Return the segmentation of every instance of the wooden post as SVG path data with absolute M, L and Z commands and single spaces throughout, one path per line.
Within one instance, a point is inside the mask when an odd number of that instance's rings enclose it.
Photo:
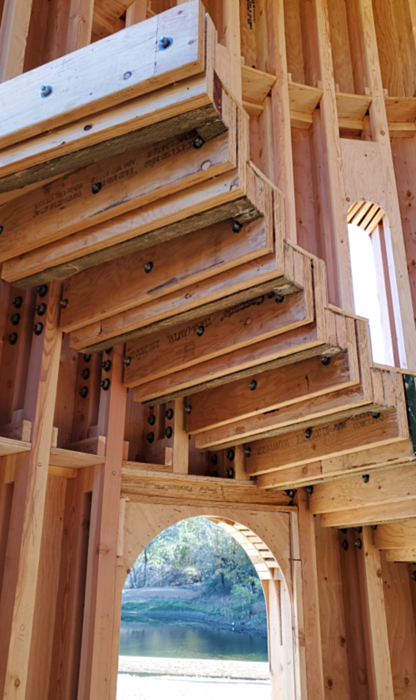
M 187 474 L 189 465 L 189 439 L 185 429 L 185 422 L 184 399 L 180 398 L 175 400 L 174 405 L 173 428 L 173 472 L 178 473 Z
M 126 13 L 126 27 L 132 26 L 132 25 L 145 20 L 146 19 L 147 5 L 147 0 L 134 0 L 134 2 L 127 8 Z
M 28 32 L 32 6 L 32 0 L 5 0 L 1 21 L 0 32 L 0 83 L 20 75 L 23 71 L 24 62 Z
M 305 649 L 306 655 L 307 683 L 308 700 L 324 700 L 325 694 L 322 658 L 318 584 L 316 561 L 316 552 L 314 518 L 308 507 L 307 495 L 298 490 L 300 556 L 302 564 L 302 579 L 304 614 Z
M 358 560 L 364 612 L 365 628 L 365 639 L 367 662 L 370 675 L 369 681 L 371 700 L 394 700 L 394 695 L 390 655 L 386 614 L 384 601 L 383 582 L 380 555 L 373 542 L 373 530 L 369 527 L 364 527 L 360 537 L 362 546 L 358 553 Z
M 67 54 L 88 45 L 91 41 L 91 36 L 92 32 L 94 4 L 93 0 L 71 0 L 69 15 L 69 23 L 68 25 L 65 52 Z
M 49 285 L 49 294 L 43 299 L 47 306 L 42 334 L 33 338 L 28 386 L 31 396 L 27 404 L 26 418 L 32 420 L 32 451 L 19 455 L 10 523 L 10 529 L 6 557 L 6 567 L 0 602 L 0 686 L 3 690 L 3 698 L 17 700 L 25 698 L 34 617 L 43 523 L 56 391 L 57 386 L 61 343 L 61 333 L 58 328 L 60 294 L 61 284 L 54 282 Z
M 86 595 L 79 690 L 78 700 L 88 700 L 95 697 L 106 700 L 110 697 L 113 644 L 114 608 L 116 600 L 116 563 L 118 532 L 121 473 L 123 457 L 124 429 L 127 393 L 122 381 L 123 359 L 123 346 L 117 346 L 111 354 L 112 367 L 107 376 L 111 383 L 105 397 L 107 412 L 106 430 L 107 442 L 105 464 L 97 470 L 94 482 L 88 561 Z
M 241 49 L 240 26 L 240 13 L 239 0 L 224 0 L 224 20 L 226 45 L 230 55 L 230 83 L 233 88 L 233 97 L 238 104 L 242 105 L 242 87 L 241 64 Z

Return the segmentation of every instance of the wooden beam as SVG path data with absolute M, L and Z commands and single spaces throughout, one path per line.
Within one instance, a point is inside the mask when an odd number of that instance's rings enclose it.
M 326 527 L 335 527 L 344 528 L 360 526 L 365 524 L 372 525 L 391 522 L 408 520 L 416 517 L 416 499 L 409 499 L 404 502 L 398 501 L 390 503 L 386 502 L 374 505 L 367 503 L 364 507 L 360 505 L 351 508 L 347 510 L 341 510 L 323 514 L 321 517 L 321 524 Z
M 404 522 L 380 525 L 374 533 L 374 542 L 376 547 L 384 550 L 416 547 L 416 520 Z
M 36 584 L 39 573 L 40 551 L 48 472 L 49 455 L 53 425 L 53 417 L 58 375 L 61 341 L 61 334 L 58 329 L 60 284 L 52 283 L 49 288 L 43 332 L 33 340 L 30 362 L 31 373 L 27 391 L 34 391 L 27 403 L 27 419 L 32 420 L 32 450 L 20 458 L 19 474 L 15 486 L 15 496 L 13 500 L 9 545 L 17 554 L 14 566 L 10 566 L 5 573 L 0 604 L 0 614 L 3 651 L 1 655 L 0 678 L 4 698 L 25 698 L 36 595 Z
M 43 66 L 19 76 L 12 83 L 8 81 L 0 86 L 0 100 L 9 106 L 3 116 L 0 131 L 0 148 L 4 147 L 69 122 L 81 118 L 184 78 L 203 72 L 205 65 L 205 22 L 203 5 L 197 0 L 191 0 L 182 11 L 179 19 L 177 7 L 113 35 L 110 40 L 94 44 L 48 64 L 47 74 Z M 4 27 L 6 46 L 11 43 L 13 35 L 21 43 L 29 17 L 31 3 L 27 0 L 7 0 L 8 11 Z M 169 50 L 160 50 L 158 40 L 160 35 L 168 35 L 171 21 L 175 21 L 175 35 Z M 17 57 L 10 54 L 10 60 L 17 58 L 17 69 L 3 68 L 4 78 L 16 76 L 22 69 L 22 49 L 19 45 Z M 45 84 L 53 89 L 43 100 L 41 93 L 41 86 Z M 90 79 L 74 80 L 74 76 L 82 76 L 87 65 Z M 126 78 L 120 72 L 120 65 L 125 66 Z M 18 9 L 24 14 L 21 18 L 17 13 Z M 117 61 L 111 60 L 110 56 L 117 56 Z M 1 54 L 7 59 L 8 51 Z
M 69 20 L 67 32 L 65 52 L 67 54 L 87 46 L 91 41 L 91 37 L 93 20 L 94 4 L 94 0 L 71 0 L 69 12 Z

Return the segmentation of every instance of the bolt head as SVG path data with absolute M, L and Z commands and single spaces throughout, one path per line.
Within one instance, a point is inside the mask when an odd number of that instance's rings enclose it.
M 23 299 L 21 296 L 17 296 L 13 301 L 13 306 L 17 309 L 21 308 L 21 307 L 23 303 Z
M 68 305 L 68 299 L 64 299 L 60 301 L 60 306 L 62 309 L 66 309 Z
M 123 76 L 124 80 L 128 80 L 131 77 L 132 73 L 131 71 L 126 71 Z
M 193 144 L 195 149 L 199 149 L 203 146 L 205 142 L 203 138 L 202 137 L 198 135 L 199 136 L 196 136 L 194 140 L 194 144 Z
M 84 386 L 80 389 L 79 394 L 80 394 L 82 398 L 86 398 L 88 394 L 88 387 Z
M 47 307 L 44 303 L 42 303 L 37 305 L 36 305 L 35 309 L 36 313 L 40 316 L 42 316 L 46 313 Z
M 305 486 L 305 490 L 308 495 L 312 495 L 314 490 L 314 489 L 313 485 L 310 485 L 306 487 Z
M 53 91 L 53 90 L 52 86 L 48 86 L 44 85 L 42 86 L 41 87 L 41 97 L 44 98 L 48 97 Z
M 151 432 L 147 434 L 147 440 L 149 443 L 153 443 L 154 439 L 154 434 L 155 433 Z
M 102 188 L 102 184 L 101 182 L 97 182 L 92 184 L 91 190 L 94 195 L 100 192 Z
M 156 419 L 155 415 L 151 414 L 148 418 L 148 422 L 152 427 L 155 424 L 156 420 Z
M 283 302 L 285 298 L 284 296 L 279 294 L 275 294 L 275 299 L 276 303 L 280 304 L 283 303 Z
M 284 492 L 291 498 L 295 498 L 294 497 L 296 493 L 296 490 L 294 489 L 288 489 Z
M 240 233 L 243 227 L 243 224 L 235 220 L 232 225 L 232 229 L 234 233 Z
M 229 478 L 233 479 L 235 475 L 235 472 L 233 467 L 231 467 L 226 470 L 226 474 L 227 478 Z
M 38 287 L 37 292 L 40 297 L 45 297 L 48 292 L 48 286 L 44 284 Z
M 20 318 L 21 318 L 19 313 L 16 313 L 11 316 L 11 322 L 13 326 L 18 325 L 19 321 L 20 323 Z
M 107 372 L 111 370 L 112 364 L 111 360 L 105 360 L 102 364 L 102 368 Z
M 330 364 L 331 364 L 332 358 L 333 357 L 327 356 L 321 356 L 321 361 L 322 365 L 327 366 Z
M 42 334 L 43 328 L 44 328 L 43 323 L 39 322 L 33 325 L 33 330 L 35 334 L 36 335 L 38 336 Z
M 226 456 L 228 460 L 233 461 L 235 456 L 235 453 L 233 449 L 229 449 L 231 450 L 227 450 L 226 455 Z
M 312 430 L 311 428 L 307 428 L 304 432 L 304 436 L 306 439 L 310 439 L 312 435 Z
M 110 379 L 106 378 L 100 382 L 100 384 L 101 388 L 105 391 L 107 391 L 110 387 L 111 383 Z
M 173 433 L 173 431 L 171 427 L 167 427 L 164 432 L 166 438 L 170 439 L 172 437 Z
M 86 379 L 85 380 L 89 378 L 90 374 L 90 370 L 88 368 L 84 368 L 81 373 L 82 378 Z
M 173 42 L 172 38 L 164 36 L 159 37 L 159 49 L 161 50 L 165 50 L 171 46 Z
M 250 457 L 251 455 L 251 448 L 248 446 L 247 445 L 244 449 L 244 453 L 246 457 Z
M 187 414 L 190 414 L 192 410 L 192 406 L 188 404 L 187 404 L 184 409 Z
M 215 466 L 218 462 L 218 458 L 216 454 L 215 454 L 211 456 L 211 460 L 210 460 L 213 465 Z
M 204 326 L 200 325 L 196 330 L 196 332 L 197 336 L 201 337 L 204 333 L 205 329 Z
M 361 476 L 362 480 L 364 483 L 368 483 L 370 479 L 370 475 L 366 474 Z
M 359 538 L 357 538 L 354 543 L 357 548 L 357 549 L 361 549 L 362 547 L 362 540 Z
M 125 366 L 129 366 L 131 363 L 131 358 L 129 357 L 125 357 L 123 361 Z
M 380 412 L 372 412 L 371 414 L 373 418 L 377 420 L 380 416 L 381 415 Z
M 3 232 L 4 228 L 1 224 L 0 227 L 0 236 Z
M 85 354 L 84 353 L 83 358 L 85 362 L 90 362 L 91 358 L 91 355 L 89 354 Z
M 344 539 L 341 544 L 341 547 L 346 551 L 348 550 L 349 546 L 348 540 Z
M 249 389 L 252 391 L 256 390 L 257 386 L 257 381 L 255 380 L 251 380 L 249 383 Z
M 165 413 L 165 417 L 169 420 L 171 420 L 173 418 L 174 412 L 172 408 L 168 408 Z
M 150 261 L 146 263 L 145 262 L 144 269 L 145 273 L 150 273 L 152 271 L 153 267 L 153 263 Z
M 8 337 L 9 344 L 12 345 L 16 344 L 16 343 L 18 339 L 18 334 L 16 333 L 10 333 Z

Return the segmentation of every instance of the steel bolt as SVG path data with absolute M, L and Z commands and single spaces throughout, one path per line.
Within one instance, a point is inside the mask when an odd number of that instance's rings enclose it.
M 192 410 L 192 406 L 188 404 L 187 404 L 184 409 L 187 414 L 190 414 Z
M 211 456 L 211 460 L 210 460 L 211 462 L 214 466 L 217 465 L 218 461 L 218 458 L 216 454 L 215 454 Z
M 174 412 L 172 408 L 168 408 L 165 413 L 165 417 L 169 420 L 171 420 L 173 418 Z
M 356 532 L 360 534 L 361 534 L 362 530 L 362 526 L 359 526 L 355 528 Z
M 348 550 L 349 546 L 348 540 L 344 539 L 341 544 L 341 547 L 346 551 Z
M 101 379 L 100 385 L 103 390 L 106 391 L 110 388 L 111 383 L 110 379 L 106 378 L 102 380 Z
M 35 309 L 36 313 L 40 316 L 43 316 L 46 312 L 47 308 L 46 304 L 42 303 L 37 305 L 36 305 Z
M 161 50 L 165 50 L 171 46 L 173 42 L 173 39 L 168 37 L 162 36 L 159 39 L 159 49 Z
M 102 182 L 92 183 L 92 192 L 94 195 L 98 193 L 99 193 L 102 188 Z
M 288 489 L 284 491 L 290 498 L 294 498 L 295 494 L 296 494 L 296 490 L 294 489 Z
M 150 273 L 152 271 L 153 267 L 153 263 L 150 261 L 146 263 L 145 262 L 144 269 L 145 273 Z
M 275 299 L 276 303 L 280 304 L 283 303 L 285 297 L 282 295 L 276 293 L 275 295 Z
M 123 76 L 124 80 L 128 80 L 131 76 L 132 75 L 131 71 L 126 71 Z
M 155 433 L 151 432 L 147 434 L 147 440 L 150 444 L 151 443 L 154 441 L 154 434 Z
M 107 372 L 111 370 L 112 364 L 111 360 L 105 360 L 102 364 L 102 368 Z
M 86 398 L 88 394 L 88 387 L 86 386 L 84 386 L 80 389 L 79 394 L 80 394 L 82 398 Z
M 20 321 L 21 316 L 20 315 L 19 313 L 16 313 L 11 316 L 11 321 L 12 325 L 17 326 Z
M 68 305 L 68 299 L 64 299 L 60 301 L 60 306 L 61 308 L 66 309 Z
M 228 460 L 233 461 L 235 456 L 235 453 L 233 449 L 229 449 L 231 450 L 227 450 L 226 455 L 226 456 Z
M 90 374 L 90 370 L 88 368 L 84 368 L 81 373 L 82 379 L 83 377 L 86 381 L 89 378 Z
M 304 432 L 304 436 L 306 439 L 310 439 L 312 435 L 312 430 L 311 428 L 307 428 Z
M 332 358 L 333 357 L 327 356 L 321 356 L 321 363 L 325 366 L 329 366 L 327 365 L 331 364 Z
M 13 301 L 13 306 L 17 309 L 21 308 L 21 307 L 23 303 L 23 299 L 21 296 L 17 296 Z
M 257 381 L 255 380 L 251 380 L 249 383 L 249 388 L 252 392 L 253 391 L 257 388 Z
M 312 496 L 314 489 L 313 485 L 308 485 L 310 486 L 305 487 L 305 492 Z
M 45 297 L 48 292 L 48 286 L 44 284 L 42 285 L 40 285 L 37 290 L 39 296 L 41 297 Z
M 243 224 L 242 224 L 236 220 L 234 220 L 232 225 L 232 229 L 234 233 L 240 233 L 243 227 Z
M 199 136 L 196 136 L 194 140 L 194 144 L 193 144 L 195 149 L 199 149 L 203 146 L 205 142 L 203 138 L 202 137 L 198 135 Z
M 226 474 L 227 478 L 229 478 L 233 479 L 235 475 L 235 472 L 233 467 L 231 467 L 226 470 Z
M 247 445 L 244 449 L 244 453 L 246 457 L 250 457 L 251 455 L 251 448 L 248 446 Z
M 111 354 L 111 353 L 113 349 L 114 348 L 110 347 L 106 349 L 105 348 L 105 353 L 107 354 Z
M 361 476 L 362 480 L 364 483 L 368 483 L 370 479 L 370 476 L 367 474 Z
M 156 420 L 156 419 L 155 415 L 151 414 L 148 418 L 148 422 L 152 427 L 155 424 Z
M 201 337 L 204 333 L 205 328 L 201 324 L 196 330 L 196 332 L 197 336 Z
M 42 87 L 41 85 L 41 97 L 44 98 L 48 97 L 52 92 L 53 90 L 54 89 L 50 86 L 43 85 Z
M 357 538 L 354 543 L 357 548 L 357 549 L 361 549 L 362 547 L 362 540 L 359 538 Z
M 16 343 L 18 339 L 18 334 L 16 333 L 11 333 L 10 335 L 9 333 L 8 340 L 11 345 L 17 344 Z
M 42 333 L 43 329 L 44 328 L 43 323 L 39 322 L 33 325 L 33 330 L 35 334 L 35 335 L 39 335 Z
M 379 418 L 381 414 L 378 412 L 372 412 L 371 414 L 374 419 L 378 419 Z
M 84 361 L 88 363 L 91 359 L 91 355 L 89 354 L 84 354 L 83 357 Z
M 129 366 L 131 363 L 131 358 L 129 357 L 125 357 L 123 361 L 125 366 Z
M 173 434 L 173 429 L 171 427 L 167 427 L 164 432 L 166 438 L 171 438 Z

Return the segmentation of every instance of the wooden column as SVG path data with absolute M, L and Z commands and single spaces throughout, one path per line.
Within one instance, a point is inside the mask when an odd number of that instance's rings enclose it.
M 185 422 L 184 399 L 182 398 L 174 400 L 173 432 L 173 472 L 178 473 L 187 474 L 189 465 L 189 439 L 185 429 Z
M 320 104 L 319 119 L 314 121 L 314 130 L 321 130 L 321 142 L 315 155 L 322 164 L 321 188 L 326 189 L 321 198 L 325 207 L 323 215 L 327 225 L 324 235 L 331 236 L 334 253 L 334 260 L 326 259 L 328 269 L 333 261 L 336 268 L 335 276 L 337 287 L 330 285 L 330 302 L 349 312 L 354 313 L 354 306 L 346 213 L 346 202 L 342 172 L 341 153 L 335 90 L 335 83 L 332 58 L 327 0 L 314 0 L 314 11 L 318 44 L 319 63 L 323 94 Z
M 92 31 L 93 22 L 94 0 L 71 0 L 69 15 L 69 19 L 65 52 L 67 54 L 90 44 Z
M 288 74 L 285 33 L 284 0 L 267 0 L 266 10 L 271 39 L 269 50 L 272 54 L 272 60 L 275 65 L 276 80 L 271 93 L 273 145 L 275 168 L 275 183 L 282 191 L 285 196 L 285 236 L 290 242 L 297 243 L 297 237 L 295 195 L 291 127 Z
M 146 19 L 147 5 L 147 0 L 135 0 L 129 7 L 126 11 L 126 27 L 131 26 Z
M 373 137 L 378 145 L 385 186 L 385 193 L 390 234 L 386 239 L 386 244 L 393 297 L 394 314 L 401 367 L 416 369 L 416 334 L 411 293 L 397 190 L 383 89 L 372 4 L 371 0 L 359 0 L 359 7 L 365 51 L 365 58 L 369 85 L 372 96 L 372 100 L 369 111 Z
M 224 32 L 226 44 L 230 54 L 230 84 L 233 90 L 233 98 L 242 106 L 242 87 L 241 64 L 241 49 L 240 26 L 240 15 L 239 0 L 224 0 L 224 24 L 225 28 Z
M 358 553 L 358 558 L 363 605 L 364 615 L 364 627 L 367 662 L 370 677 L 369 682 L 371 700 L 394 700 L 394 695 L 385 605 L 384 601 L 383 582 L 380 555 L 373 542 L 373 530 L 369 527 L 364 527 L 360 536 L 362 547 Z
M 111 354 L 112 367 L 106 378 L 110 379 L 110 387 L 107 392 L 102 391 L 106 412 L 106 424 L 104 428 L 107 439 L 105 464 L 97 470 L 94 483 L 91 520 L 83 633 L 81 667 L 78 700 L 89 700 L 96 697 L 105 700 L 110 699 L 111 672 L 113 657 L 113 641 L 114 609 L 116 598 L 116 571 L 117 537 L 119 518 L 119 507 L 127 390 L 122 384 L 123 366 L 123 346 L 117 346 Z M 103 418 L 99 418 L 99 423 L 104 424 Z
M 32 7 L 32 0 L 5 0 L 1 22 L 0 33 L 0 83 L 20 75 L 23 71 L 26 46 Z
M 304 616 L 305 650 L 306 660 L 308 700 L 324 700 L 325 696 L 322 655 L 318 584 L 316 561 L 316 551 L 314 518 L 308 507 L 307 495 L 302 491 L 298 491 L 300 557 L 302 564 L 302 581 Z
M 41 334 L 33 339 L 30 360 L 30 372 L 27 391 L 32 395 L 26 402 L 26 418 L 32 421 L 32 450 L 18 456 L 9 534 L 6 557 L 6 565 L 0 602 L 0 686 L 3 690 L 3 699 L 23 700 L 26 696 L 26 690 L 36 597 L 49 461 L 61 344 L 61 333 L 58 328 L 60 290 L 61 284 L 54 282 L 49 285 L 49 294 L 41 300 L 47 305 L 47 313 L 42 317 L 44 326 Z

